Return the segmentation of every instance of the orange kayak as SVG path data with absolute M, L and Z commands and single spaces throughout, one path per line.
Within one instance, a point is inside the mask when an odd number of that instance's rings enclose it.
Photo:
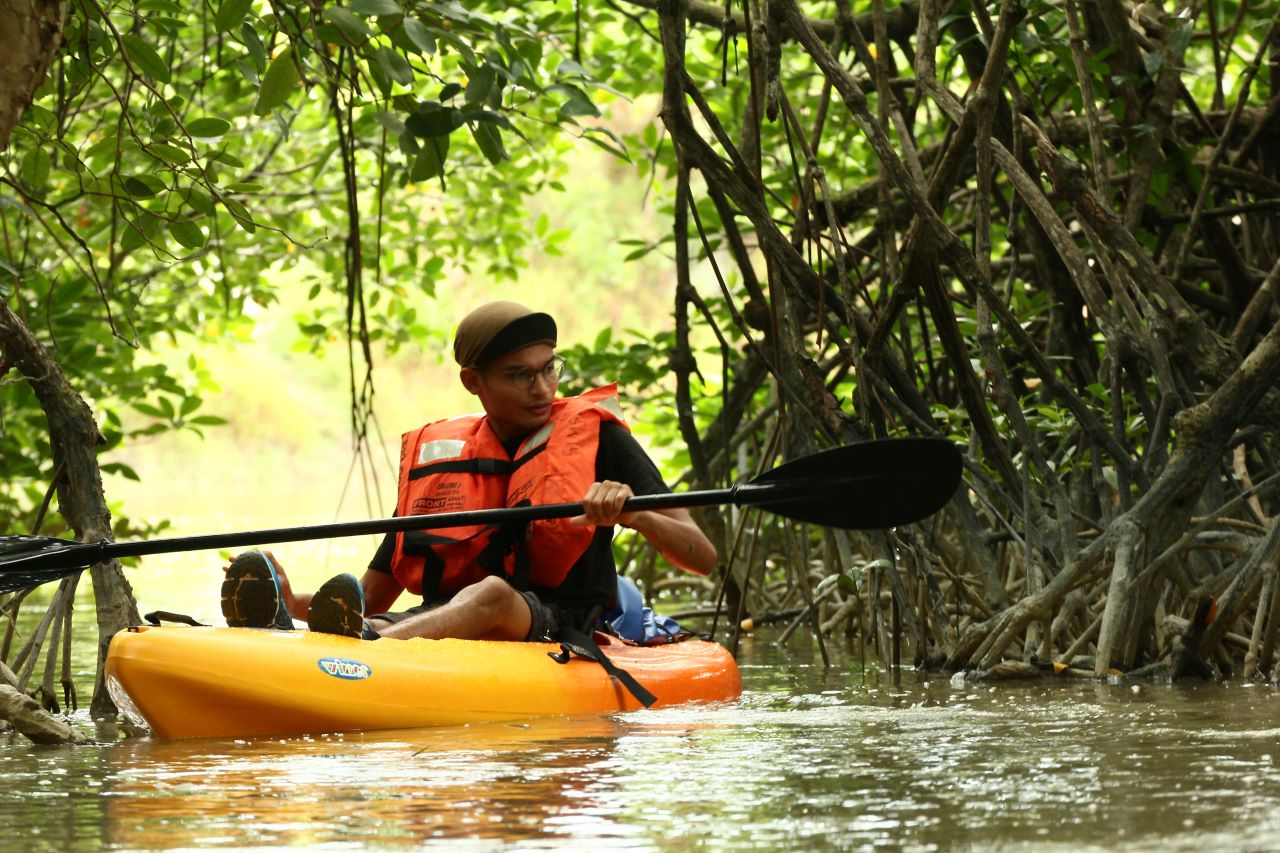
M 111 641 L 106 664 L 107 686 L 120 709 L 146 723 L 157 738 L 238 737 L 443 726 L 545 715 L 593 714 L 637 710 L 641 704 L 596 662 L 575 658 L 561 665 L 547 655 L 560 650 L 557 644 L 420 639 L 367 641 L 310 632 L 208 627 L 141 627 L 120 632 Z M 656 706 L 735 699 L 741 691 L 739 672 L 731 655 L 718 644 L 697 640 L 652 647 L 631 646 L 613 639 L 599 644 L 607 656 L 657 697 Z

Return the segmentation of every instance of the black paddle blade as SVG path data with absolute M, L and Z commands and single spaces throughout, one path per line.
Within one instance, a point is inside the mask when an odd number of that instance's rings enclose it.
M 961 480 L 962 457 L 956 445 L 941 438 L 903 438 L 866 441 L 826 450 L 790 461 L 761 475 L 742 490 L 756 492 L 761 485 L 760 497 L 742 501 L 788 518 L 841 529 L 883 529 L 919 521 L 937 512 L 954 496 Z
M 4 568 L 0 575 L 0 594 L 13 592 L 63 578 L 96 562 L 97 546 L 50 537 L 5 535 L 0 537 L 0 564 Z

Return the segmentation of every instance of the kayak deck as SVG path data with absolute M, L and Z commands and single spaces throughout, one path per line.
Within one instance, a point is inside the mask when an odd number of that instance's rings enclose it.
M 605 713 L 639 709 L 641 704 L 594 661 L 575 658 L 562 665 L 547 657 L 559 644 L 424 639 L 367 641 L 310 632 L 208 627 L 141 627 L 120 632 L 111 640 L 106 667 L 107 683 L 118 705 L 142 718 L 158 738 L 237 737 L 444 726 L 545 715 Z M 656 706 L 737 698 L 742 686 L 733 656 L 716 643 L 694 640 L 665 646 L 637 647 L 614 641 L 600 644 L 610 659 L 658 697 Z

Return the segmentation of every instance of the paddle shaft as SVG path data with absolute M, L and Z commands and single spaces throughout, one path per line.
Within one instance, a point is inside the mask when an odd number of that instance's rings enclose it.
M 583 515 L 583 503 L 577 502 L 499 508 L 283 528 L 276 528 L 126 542 L 76 543 L 64 550 L 10 560 L 10 566 L 33 569 L 60 565 L 69 568 L 84 567 L 110 559 L 189 551 L 250 546 L 315 539 L 483 525 L 517 523 Z M 638 496 L 628 499 L 622 509 L 627 512 L 726 504 L 747 505 L 764 501 L 784 503 L 790 499 L 799 499 L 812 491 L 814 484 L 806 480 L 760 484 L 738 484 L 729 488 Z

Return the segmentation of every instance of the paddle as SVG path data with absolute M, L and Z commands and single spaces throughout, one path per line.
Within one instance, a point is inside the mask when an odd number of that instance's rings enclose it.
M 627 511 L 729 504 L 758 507 L 787 518 L 843 529 L 880 529 L 918 521 L 938 511 L 955 493 L 961 474 L 961 456 L 955 445 L 942 439 L 906 438 L 863 442 L 830 449 L 785 463 L 750 481 L 729 488 L 632 497 L 624 506 Z M 115 558 L 219 548 L 232 548 L 312 539 L 565 518 L 582 514 L 581 503 L 561 503 L 349 522 L 125 542 L 82 543 L 49 537 L 0 535 L 0 594 L 54 581 L 99 562 Z

